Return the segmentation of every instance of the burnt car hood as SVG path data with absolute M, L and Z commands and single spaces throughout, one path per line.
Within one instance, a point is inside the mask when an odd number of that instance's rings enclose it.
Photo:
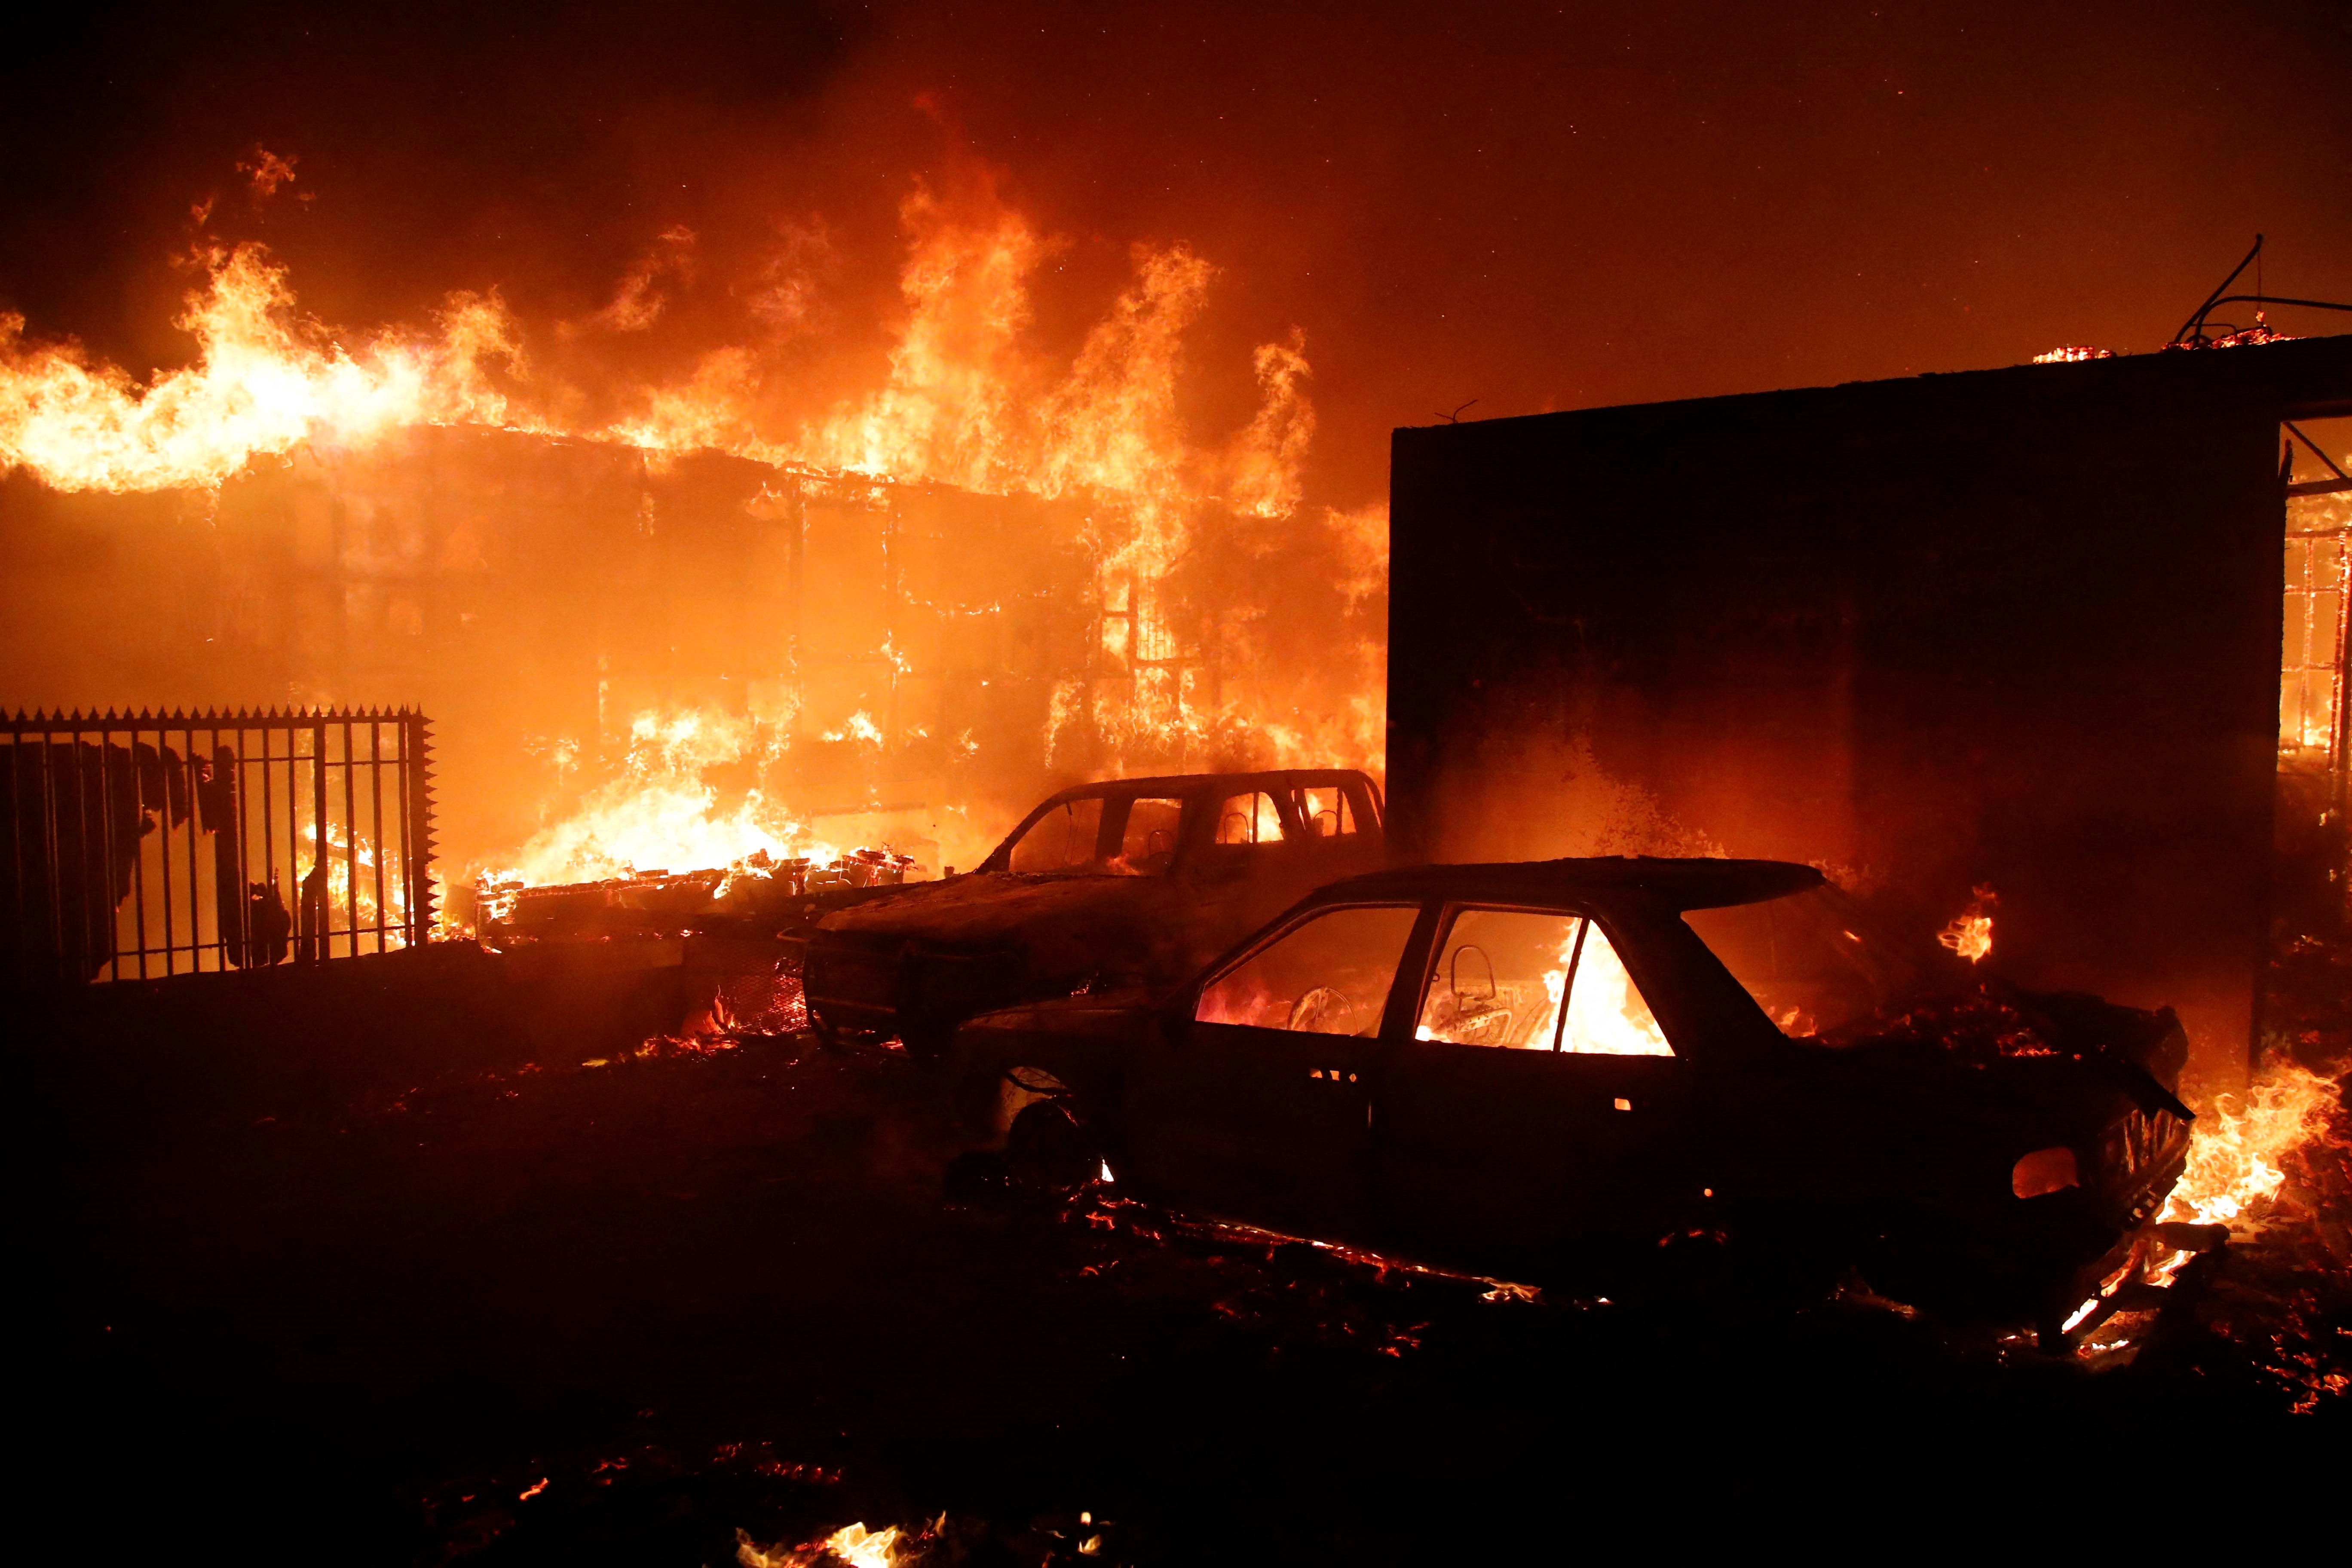
M 2119 1091 L 2150 1114 L 2162 1110 L 2187 1123 L 2194 1115 L 2172 1092 L 2187 1058 L 2187 1037 L 2170 1009 L 2149 1011 L 2117 1005 L 2084 993 L 2033 993 L 2000 980 L 1987 980 L 1972 991 L 1917 998 L 1856 1026 L 1811 1042 L 1858 1059 L 1892 1056 L 1925 1057 L 1982 1074 L 2040 1078 L 2079 1078 Z
M 1045 876 L 982 872 L 911 888 L 824 917 L 818 930 L 827 936 L 876 946 L 905 942 L 971 953 L 1018 952 L 1024 967 L 1044 973 L 1080 973 L 1095 969 L 1111 955 L 1143 956 L 1142 950 L 1181 942 L 1184 901 L 1177 889 L 1162 878 Z

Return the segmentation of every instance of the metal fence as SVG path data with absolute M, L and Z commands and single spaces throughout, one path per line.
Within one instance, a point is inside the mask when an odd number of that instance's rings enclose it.
M 405 710 L 24 715 L 0 720 L 0 805 L 9 838 L 0 845 L 0 981 L 35 984 L 153 977 L 392 951 L 423 942 L 433 926 L 431 756 L 427 720 Z

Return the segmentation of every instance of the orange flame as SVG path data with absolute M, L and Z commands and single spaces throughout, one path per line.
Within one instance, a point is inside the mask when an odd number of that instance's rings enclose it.
M 861 1521 L 842 1527 L 822 1541 L 794 1550 L 780 1546 L 761 1547 L 739 1530 L 737 1561 L 744 1568 L 813 1568 L 827 1563 L 844 1564 L 847 1568 L 898 1568 L 913 1542 L 901 1542 L 906 1532 L 897 1526 L 869 1531 Z
M 1575 985 L 1569 1001 L 1565 1026 L 1559 1031 L 1562 1048 L 1586 1054 L 1664 1056 L 1672 1054 L 1662 1032 L 1606 937 L 1595 927 L 1589 931 L 1581 956 L 1576 959 Z M 1572 937 L 1558 954 L 1560 967 L 1545 974 L 1544 981 L 1556 1022 L 1561 992 L 1565 988 L 1573 944 Z
M 653 870 L 681 870 L 733 866 L 761 852 L 773 858 L 805 857 L 826 863 L 839 857 L 839 847 L 817 840 L 782 807 L 753 788 L 730 810 L 719 810 L 718 793 L 702 776 L 712 765 L 775 759 L 782 745 L 773 731 L 751 720 L 703 709 L 664 714 L 642 713 L 633 724 L 630 749 L 622 774 L 590 794 L 576 812 L 534 834 L 506 868 L 485 873 L 483 881 L 536 886 L 596 880 Z
M 901 205 L 903 311 L 883 384 L 792 428 L 763 400 L 775 366 L 758 342 L 708 349 L 683 378 L 598 401 L 536 376 L 522 327 L 495 294 L 453 294 L 427 329 L 342 336 L 299 313 L 285 269 L 257 244 L 208 250 L 178 324 L 196 340 L 193 362 L 141 382 L 69 342 L 27 343 L 21 317 L 0 317 L 0 466 L 23 466 L 55 489 L 118 491 L 217 487 L 254 461 L 311 447 L 350 448 L 418 425 L 478 425 L 635 447 L 659 459 L 703 448 L 823 473 L 945 483 L 981 492 L 1084 497 L 1102 619 L 1102 674 L 1054 693 L 1043 761 L 1073 722 L 1110 748 L 1109 771 L 1212 756 L 1381 767 L 1383 654 L 1375 626 L 1326 649 L 1316 668 L 1286 672 L 1258 654 L 1252 612 L 1212 628 L 1183 620 L 1171 578 L 1208 527 L 1264 529 L 1248 552 L 1290 548 L 1321 562 L 1349 615 L 1385 586 L 1385 509 L 1307 513 L 1302 474 L 1315 429 L 1305 339 L 1296 331 L 1255 351 L 1258 409 L 1228 440 L 1196 440 L 1178 406 L 1187 342 L 1218 269 L 1181 243 L 1134 248 L 1132 279 L 1063 366 L 1042 357 L 1028 336 L 1034 275 L 1060 245 L 999 198 L 995 171 L 967 162 L 942 191 L 919 183 Z M 731 740 L 741 721 L 687 709 L 642 718 L 621 777 L 511 855 L 509 876 L 533 882 L 618 875 L 625 868 L 725 866 L 755 852 L 803 852 L 807 836 L 779 803 L 756 798 L 725 810 L 696 773 L 696 747 L 777 745 L 774 737 Z M 700 272 L 693 233 L 673 228 L 622 279 L 604 310 L 552 329 L 558 338 L 648 332 Z M 250 172 L 273 189 L 291 179 L 295 159 L 271 156 Z M 856 736 L 876 746 L 898 742 L 867 718 Z M 1212 685 L 1201 674 L 1211 653 L 1234 675 Z
M 1939 932 L 1937 939 L 1941 944 L 1973 964 L 1989 955 L 1992 949 L 1993 919 L 1986 907 L 1996 901 L 1997 895 L 1990 886 L 1979 885 L 1973 889 L 1972 900 L 1957 918 Z
M 285 272 L 257 245 L 209 255 L 207 279 L 175 324 L 197 340 L 196 361 L 139 387 L 118 367 L 94 363 L 72 342 L 34 348 L 24 343 L 22 316 L 0 314 L 0 460 L 27 468 L 54 489 L 120 491 L 217 486 L 257 456 L 286 452 L 303 440 L 354 442 L 412 425 L 459 422 L 514 426 L 521 417 L 489 379 L 493 365 L 519 371 L 522 356 L 514 325 L 496 295 L 452 294 L 434 334 L 404 337 L 387 334 L 350 352 L 317 325 L 297 319 Z
M 2323 1130 L 2330 1109 L 2341 1094 L 2341 1082 L 2311 1071 L 2291 1058 L 2279 1058 L 2242 1095 L 2220 1094 L 2192 1125 L 2189 1161 L 2162 1216 L 2165 1220 L 2228 1225 L 2235 1235 L 2251 1236 L 2265 1228 L 2269 1208 L 2285 1184 L 2284 1157 Z

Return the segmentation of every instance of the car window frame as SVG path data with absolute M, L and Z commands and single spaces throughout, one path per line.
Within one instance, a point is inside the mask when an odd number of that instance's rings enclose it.
M 1118 792 L 1108 798 L 1098 849 L 1107 860 L 1124 852 L 1126 829 L 1135 805 L 1143 801 L 1173 802 L 1179 806 L 1179 816 L 1168 848 L 1168 864 L 1159 872 L 1136 874 L 1157 879 L 1175 878 L 1183 863 L 1188 826 L 1198 814 L 1193 792 L 1182 791 L 1169 793 L 1140 788 Z M 1118 807 L 1115 826 L 1109 809 L 1114 802 Z
M 1114 806 L 1118 807 L 1116 822 L 1122 832 L 1129 809 L 1139 799 L 1178 800 L 1182 805 L 1170 867 L 1160 877 L 1174 876 L 1183 858 L 1189 826 L 1199 811 L 1195 791 L 1181 791 L 1171 794 L 1141 787 L 1123 787 L 1125 781 L 1108 781 L 1098 785 L 1078 786 L 1051 795 L 1026 814 L 991 852 L 976 869 L 1010 873 L 1013 850 L 1038 822 L 1053 811 L 1089 799 L 1100 799 L 1104 808 L 1097 828 L 1096 859 L 1106 859 L 1119 847 L 1119 838 L 1112 830 Z
M 1202 996 L 1207 989 L 1310 921 L 1348 909 L 1410 909 L 1416 911 L 1382 1007 L 1379 1026 L 1370 1037 L 1384 1046 L 1391 1043 L 1399 1027 L 1400 989 L 1408 974 L 1420 973 L 1433 932 L 1432 901 L 1424 898 L 1401 897 L 1320 900 L 1287 912 L 1210 963 L 1174 998 L 1171 1016 L 1182 1031 L 1198 1026 L 1237 1028 L 1253 1026 L 1202 1023 L 1196 1016 Z M 1415 984 L 1409 994 L 1417 997 L 1420 988 Z
M 1023 816 L 975 869 L 1009 872 L 1012 847 L 1049 810 L 1079 798 L 1100 797 L 1106 801 L 1105 821 L 1108 821 L 1110 803 L 1118 798 L 1175 798 L 1184 803 L 1175 851 L 1164 878 L 1180 879 L 1200 868 L 1202 863 L 1238 862 L 1243 853 L 1345 840 L 1307 839 L 1293 792 L 1299 787 L 1339 787 L 1349 791 L 1360 819 L 1359 842 L 1385 843 L 1385 802 L 1375 781 L 1356 770 L 1297 770 L 1240 774 L 1178 775 L 1185 787 L 1166 794 L 1167 780 L 1113 780 L 1075 786 L 1048 797 Z M 1244 845 L 1218 845 L 1214 840 L 1218 807 L 1227 796 L 1245 791 L 1263 791 L 1274 799 L 1284 833 L 1281 839 Z
M 1412 1025 L 1420 1017 L 1423 1000 L 1433 980 L 1443 943 L 1438 941 L 1439 933 L 1450 931 L 1454 917 L 1465 910 L 1576 917 L 1598 926 L 1651 1015 L 1669 1049 L 1668 1057 L 1633 1058 L 1603 1053 L 1516 1047 L 1512 1054 L 1559 1059 L 1605 1059 L 1689 1060 L 1689 1056 L 1644 986 L 1636 963 L 1627 961 L 1627 948 L 1616 922 L 1601 915 L 1595 908 L 1559 903 L 1538 903 L 1472 898 L 1443 898 L 1431 901 L 1436 916 L 1428 932 L 1428 948 L 1423 958 L 1420 979 L 1412 986 L 1405 1006 L 1408 1021 L 1402 1034 L 1415 1047 L 1492 1052 L 1505 1047 L 1414 1037 Z
M 1368 814 L 1363 783 L 1351 775 L 1340 774 L 1328 777 L 1306 777 L 1286 786 L 1286 793 L 1291 796 L 1291 804 L 1299 819 L 1303 844 L 1335 846 L 1348 840 L 1360 844 L 1376 841 L 1381 834 L 1378 818 Z M 1329 790 L 1342 798 L 1355 824 L 1354 832 L 1326 837 L 1308 832 L 1315 819 L 1306 815 L 1302 797 L 1307 791 Z

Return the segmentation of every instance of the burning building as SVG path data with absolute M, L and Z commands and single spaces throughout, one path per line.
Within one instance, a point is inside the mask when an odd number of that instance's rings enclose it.
M 455 297 L 431 329 L 355 338 L 302 318 L 283 269 L 255 247 L 212 248 L 182 321 L 198 357 L 142 385 L 68 344 L 0 344 L 0 432 L 11 577 L 32 613 L 13 619 L 5 653 L 12 706 L 113 699 L 179 705 L 404 703 L 432 716 L 445 784 L 435 805 L 442 882 L 559 883 L 886 845 L 930 873 L 974 860 L 1049 785 L 1110 773 L 1305 760 L 1379 763 L 1380 512 L 1319 513 L 1302 506 L 1298 474 L 1314 426 L 1301 343 L 1268 342 L 1255 356 L 1257 412 L 1222 438 L 1196 435 L 1176 408 L 1185 331 L 1202 309 L 1213 268 L 1181 246 L 1137 252 L 1134 278 L 1066 363 L 1050 363 L 1019 337 L 1044 242 L 991 196 L 909 196 L 901 312 L 881 384 L 815 408 L 761 399 L 750 350 L 712 350 L 686 382 L 589 395 L 533 366 L 526 330 L 492 298 Z M 693 241 L 672 233 L 597 321 L 543 328 L 556 345 L 658 312 L 659 263 Z

